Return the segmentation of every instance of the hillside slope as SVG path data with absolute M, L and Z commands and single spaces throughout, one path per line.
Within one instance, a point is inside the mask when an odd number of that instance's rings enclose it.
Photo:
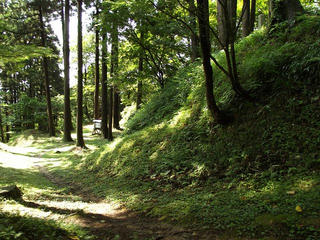
M 75 179 L 83 178 L 99 196 L 119 200 L 131 208 L 162 219 L 179 223 L 198 229 L 215 232 L 229 237 L 240 236 L 246 238 L 287 239 L 317 239 L 320 235 L 320 178 L 319 174 L 320 154 L 320 17 L 303 16 L 293 26 L 286 24 L 280 25 L 268 35 L 265 30 L 257 31 L 237 44 L 237 51 L 239 70 L 243 85 L 258 101 L 248 102 L 235 96 L 225 76 L 215 69 L 214 73 L 216 84 L 215 92 L 220 107 L 234 115 L 236 120 L 228 126 L 210 125 L 204 97 L 203 76 L 202 65 L 198 62 L 181 69 L 170 83 L 128 121 L 125 133 L 107 145 L 101 140 L 99 150 L 84 157 L 73 177 Z M 217 53 L 218 60 L 224 62 L 222 53 Z

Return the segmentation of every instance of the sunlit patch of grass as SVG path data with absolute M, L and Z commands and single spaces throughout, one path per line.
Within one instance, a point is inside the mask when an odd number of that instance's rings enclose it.
M 295 185 L 297 188 L 298 189 L 303 191 L 307 191 L 316 186 L 316 184 L 320 184 L 314 179 L 311 178 L 307 179 L 301 179 L 297 181 Z

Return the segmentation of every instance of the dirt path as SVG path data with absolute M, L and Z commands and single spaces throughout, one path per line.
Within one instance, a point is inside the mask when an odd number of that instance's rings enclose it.
M 194 232 L 190 230 L 186 230 L 178 227 L 163 223 L 157 219 L 143 216 L 129 211 L 124 208 L 98 198 L 93 195 L 88 191 L 81 189 L 81 187 L 75 184 L 71 185 L 58 178 L 53 175 L 43 166 L 38 166 L 41 174 L 57 185 L 63 187 L 68 186 L 72 194 L 79 196 L 87 203 L 93 207 L 91 211 L 86 210 L 79 214 L 77 221 L 81 226 L 89 229 L 100 239 L 137 239 L 176 240 L 199 239 Z
M 131 212 L 116 203 L 108 202 L 95 196 L 89 191 L 81 187 L 75 183 L 70 183 L 50 173 L 46 167 L 48 163 L 58 164 L 56 159 L 49 160 L 40 157 L 35 158 L 15 153 L 0 151 L 0 165 L 6 167 L 24 169 L 38 169 L 39 173 L 61 189 L 68 188 L 68 194 L 63 193 L 63 191 L 57 191 L 55 199 L 43 197 L 39 200 L 35 200 L 25 199 L 22 203 L 22 211 L 27 212 L 31 209 L 45 212 L 37 216 L 41 218 L 51 219 L 75 224 L 87 229 L 100 240 L 116 239 L 131 240 L 177 240 L 216 239 L 211 237 L 209 238 L 199 235 L 191 230 L 182 228 L 162 222 L 158 219 L 140 215 L 134 212 Z

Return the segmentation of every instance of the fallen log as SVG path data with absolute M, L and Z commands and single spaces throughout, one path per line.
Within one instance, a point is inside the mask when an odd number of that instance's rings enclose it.
M 23 195 L 20 189 L 15 185 L 9 185 L 11 186 L 7 186 L 0 188 L 0 197 L 2 197 L 8 199 L 12 199 L 17 200 L 21 199 L 22 195 Z

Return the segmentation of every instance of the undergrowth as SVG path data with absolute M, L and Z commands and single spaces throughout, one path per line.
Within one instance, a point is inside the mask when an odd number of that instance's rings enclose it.
M 0 239 L 7 240 L 19 239 L 20 240 L 30 240 L 37 239 L 50 240 L 54 239 L 59 240 L 65 240 L 80 239 L 72 233 L 69 233 L 70 229 L 66 229 L 60 226 L 56 222 L 52 221 L 47 221 L 36 218 L 29 217 L 11 214 L 5 213 L 0 213 Z M 86 237 L 80 235 L 84 239 L 91 239 Z
M 285 23 L 278 26 L 269 33 L 265 30 L 257 31 L 237 44 L 236 48 L 240 75 L 242 84 L 258 101 L 247 103 L 233 94 L 228 79 L 214 67 L 215 89 L 218 103 L 221 108 L 232 112 L 235 117 L 234 124 L 227 126 L 210 126 L 205 101 L 203 72 L 199 61 L 180 70 L 167 86 L 129 120 L 124 134 L 111 143 L 104 145 L 103 139 L 99 144 L 100 148 L 80 160 L 75 158 L 72 167 L 77 166 L 78 171 L 73 172 L 73 179 L 82 179 L 98 195 L 123 202 L 129 207 L 164 220 L 177 222 L 197 229 L 202 228 L 215 232 L 252 238 L 272 237 L 278 239 L 318 239 L 320 235 L 320 181 L 319 177 L 320 115 L 320 92 L 319 88 L 320 72 L 320 37 L 320 17 L 302 16 L 293 24 Z M 223 53 L 217 52 L 217 59 L 224 64 Z M 58 168 L 57 173 L 64 174 Z

